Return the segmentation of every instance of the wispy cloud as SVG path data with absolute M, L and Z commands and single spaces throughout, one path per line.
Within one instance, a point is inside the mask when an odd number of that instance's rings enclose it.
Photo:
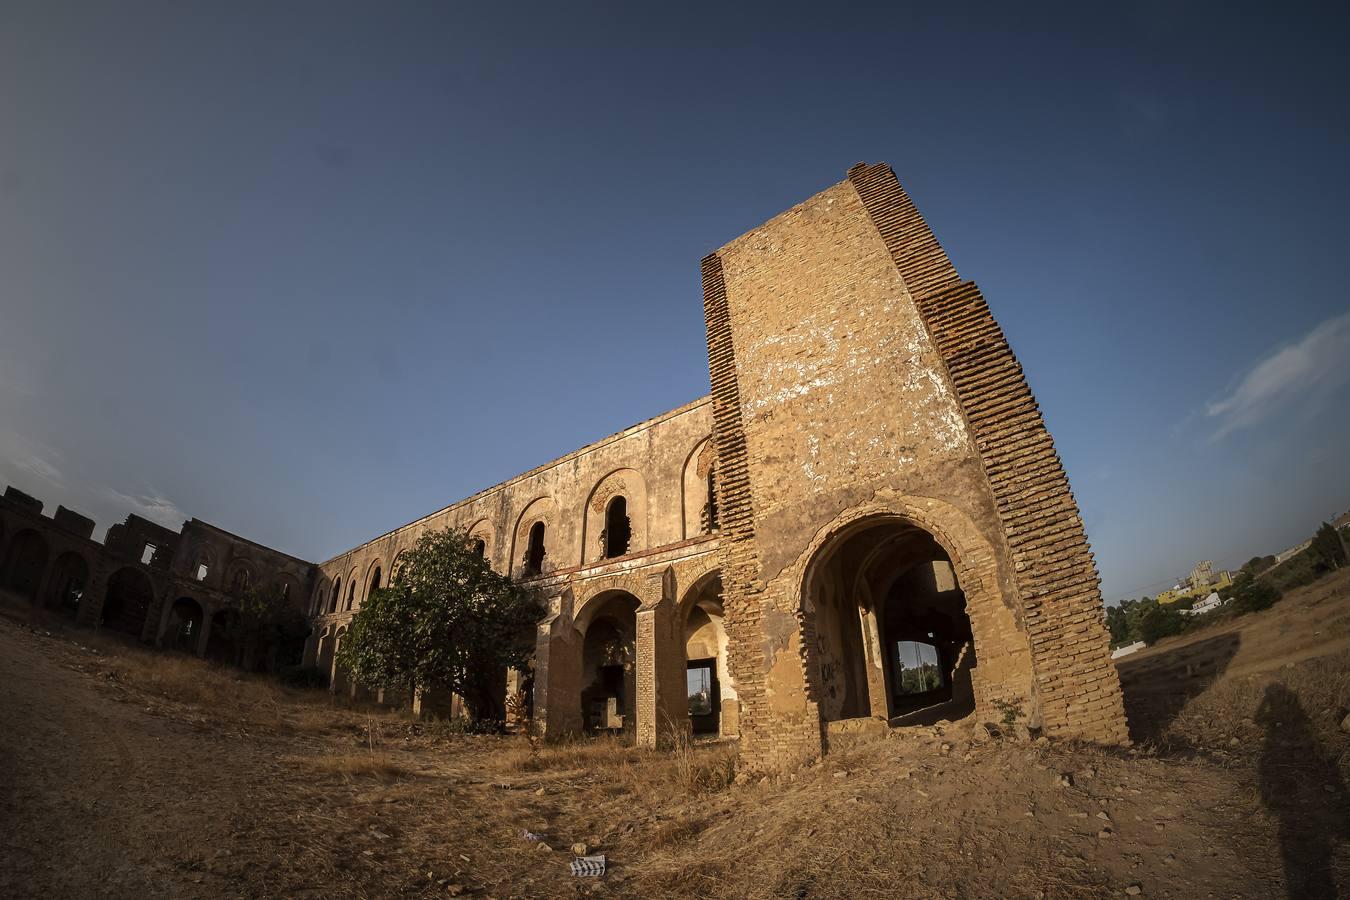
M 1206 416 L 1219 425 L 1212 438 L 1220 439 L 1236 430 L 1254 426 L 1277 412 L 1294 407 L 1304 408 L 1322 402 L 1350 379 L 1350 313 L 1345 313 L 1322 322 L 1297 342 L 1278 348 L 1255 364 L 1228 395 L 1206 407 Z
M 20 480 L 35 478 L 44 484 L 31 486 L 38 488 L 45 486 L 64 487 L 65 481 L 62 471 L 51 461 L 59 456 L 53 451 L 14 432 L 0 438 L 0 469 L 9 479 Z M 15 485 L 22 489 L 25 485 Z
M 105 497 L 120 507 L 166 527 L 176 530 L 181 527 L 188 517 L 170 500 L 151 488 L 146 494 L 128 494 L 106 488 L 103 492 Z

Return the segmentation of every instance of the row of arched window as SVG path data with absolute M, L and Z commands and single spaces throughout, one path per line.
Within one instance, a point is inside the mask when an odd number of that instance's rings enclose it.
M 631 552 L 634 532 L 627 498 L 622 494 L 617 494 L 606 501 L 602 528 L 599 537 L 602 559 L 611 559 L 621 557 Z M 520 576 L 528 579 L 543 574 L 546 549 L 547 523 L 541 518 L 530 524 L 524 552 L 520 559 Z M 714 466 L 709 465 L 705 476 L 706 499 L 698 513 L 698 524 L 704 534 L 711 533 L 719 528 Z M 330 613 L 354 609 L 357 601 L 355 570 L 347 577 L 345 601 L 343 595 L 343 580 L 340 576 L 334 584 L 325 609 L 320 611 Z M 372 571 L 364 596 L 368 597 L 381 586 L 381 568 L 377 564 Z M 472 539 L 474 551 L 483 557 L 487 552 L 486 539 L 475 535 Z

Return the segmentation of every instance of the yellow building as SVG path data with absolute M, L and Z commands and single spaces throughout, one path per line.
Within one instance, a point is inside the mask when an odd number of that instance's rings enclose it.
M 1197 564 L 1189 577 L 1182 583 L 1167 591 L 1159 593 L 1155 599 L 1161 604 L 1168 604 L 1187 599 L 1203 597 L 1211 592 L 1220 590 L 1232 584 L 1232 577 L 1227 569 L 1214 574 L 1211 561 L 1206 560 Z

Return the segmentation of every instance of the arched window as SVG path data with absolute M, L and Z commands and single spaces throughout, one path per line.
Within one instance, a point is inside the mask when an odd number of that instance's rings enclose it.
M 529 576 L 541 574 L 543 560 L 546 554 L 544 541 L 545 537 L 545 523 L 539 520 L 530 529 L 528 544 L 524 564 L 524 575 Z
M 251 575 L 248 569 L 244 566 L 240 566 L 234 571 L 231 582 L 231 589 L 233 594 L 240 595 L 248 591 L 251 583 Z
M 346 602 L 346 610 L 350 610 L 354 607 L 356 582 L 353 580 L 349 582 L 348 594 Z
M 367 599 L 375 591 L 381 587 L 381 568 L 376 566 L 372 574 L 367 594 Z
M 486 551 L 486 541 L 482 538 L 475 538 L 472 543 L 472 548 L 474 553 L 481 558 L 485 557 Z
M 329 613 L 337 613 L 341 596 L 341 577 L 335 580 Z
M 627 511 L 627 500 L 622 496 L 616 496 L 609 503 L 606 510 L 605 525 L 602 540 L 605 558 L 612 558 L 622 556 L 628 552 L 631 539 L 631 524 Z

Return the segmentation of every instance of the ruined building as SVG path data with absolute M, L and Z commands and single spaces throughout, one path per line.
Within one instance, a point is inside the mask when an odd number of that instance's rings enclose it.
M 506 675 L 510 687 L 529 686 L 537 724 L 548 734 L 624 729 L 649 746 L 680 730 L 739 736 L 744 761 L 760 769 L 791 767 L 826 750 L 831 733 L 860 721 L 906 723 L 973 714 L 988 722 L 1016 714 L 1049 734 L 1112 743 L 1127 740 L 1119 688 L 1102 619 L 1097 573 L 1068 483 L 1023 372 L 976 285 L 961 278 L 887 165 L 858 165 L 840 182 L 712 253 L 701 263 L 712 395 L 622 431 L 361 545 L 315 567 L 308 588 L 314 627 L 304 658 L 332 676 L 336 690 L 360 693 L 332 663 L 348 621 L 424 529 L 466 529 L 495 567 L 525 581 L 549 600 L 531 671 Z
M 238 620 L 242 598 L 259 594 L 277 599 L 284 607 L 305 611 L 317 573 L 313 564 L 238 536 L 197 519 L 188 520 L 178 533 L 134 514 L 109 528 L 102 544 L 93 539 L 93 520 L 60 506 L 52 517 L 43 516 L 43 502 L 9 486 L 0 500 L 0 587 L 9 597 L 28 601 L 66 615 L 78 625 L 103 629 L 223 662 L 254 668 L 275 668 L 302 660 L 303 646 L 244 647 L 239 640 Z

